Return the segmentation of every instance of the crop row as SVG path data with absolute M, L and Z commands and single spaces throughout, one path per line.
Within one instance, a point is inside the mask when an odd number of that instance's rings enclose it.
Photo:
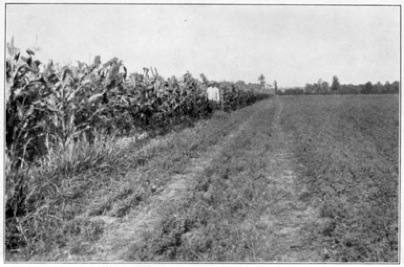
M 34 241 L 28 239 L 34 223 L 28 218 L 44 218 L 41 207 L 49 204 L 39 204 L 50 199 L 53 191 L 59 192 L 60 184 L 59 177 L 68 177 L 96 165 L 106 157 L 105 152 L 114 136 L 132 136 L 146 131 L 150 135 L 167 132 L 179 125 L 192 125 L 196 120 L 209 117 L 219 107 L 227 111 L 246 106 L 269 95 L 249 88 L 241 88 L 230 82 L 201 82 L 189 73 L 185 74 L 180 81 L 174 77 L 165 79 L 158 74 L 157 70 L 144 68 L 144 74 L 133 73 L 129 75 L 122 61 L 114 58 L 103 64 L 98 56 L 91 65 L 78 62 L 78 66 L 60 66 L 51 62 L 43 66 L 35 57 L 34 51 L 28 50 L 25 57 L 18 50 L 8 46 L 9 57 L 6 62 L 6 149 L 7 153 L 6 172 L 6 217 L 7 247 L 20 246 Z M 213 85 L 220 88 L 222 97 L 221 105 L 212 104 L 207 97 L 206 88 Z M 52 179 L 41 179 L 50 176 L 42 173 L 33 180 L 30 168 L 35 165 L 40 172 L 56 173 Z M 36 226 L 41 225 L 36 219 Z M 16 236 L 19 241 L 14 242 Z
M 144 68 L 144 74 L 133 73 L 129 75 L 121 60 L 114 58 L 102 65 L 100 57 L 96 57 L 93 64 L 80 63 L 76 66 L 60 66 L 51 62 L 39 70 L 40 61 L 34 59 L 34 52 L 27 50 L 27 57 L 21 56 L 19 52 L 9 49 L 11 56 L 6 65 L 6 88 L 7 96 L 6 119 L 6 137 L 7 151 L 14 164 L 20 166 L 25 162 L 31 162 L 38 156 L 44 155 L 51 145 L 56 144 L 67 148 L 71 143 L 84 136 L 91 142 L 95 132 L 116 133 L 129 135 L 135 131 L 146 131 L 154 133 L 167 130 L 174 125 L 186 122 L 191 124 L 198 119 L 208 117 L 215 107 L 210 104 L 206 92 L 206 87 L 213 83 L 202 83 L 188 72 L 183 77 L 183 81 L 178 81 L 175 77 L 163 79 L 156 70 Z M 214 83 L 223 91 L 222 108 L 229 111 L 248 105 L 268 95 L 256 92 L 251 89 L 243 90 L 231 82 Z

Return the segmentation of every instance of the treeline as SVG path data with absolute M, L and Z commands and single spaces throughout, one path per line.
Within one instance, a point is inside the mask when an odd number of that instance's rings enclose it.
M 331 87 L 327 81 L 322 81 L 321 79 L 316 83 L 310 84 L 306 84 L 305 87 L 299 87 L 289 88 L 283 91 L 278 90 L 278 95 L 316 95 L 339 94 L 398 94 L 400 85 L 398 80 L 391 83 L 387 81 L 384 85 L 380 82 L 373 84 L 370 81 L 364 84 L 355 85 L 351 84 L 340 84 L 337 76 L 334 76 Z

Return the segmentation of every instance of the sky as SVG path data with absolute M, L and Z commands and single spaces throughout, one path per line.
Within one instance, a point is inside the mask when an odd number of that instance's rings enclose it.
M 103 63 L 115 56 L 122 59 L 129 72 L 142 72 L 143 67 L 156 67 L 163 77 L 179 76 L 189 71 L 197 78 L 201 72 L 205 74 L 209 80 L 257 82 L 260 74 L 264 75 L 268 84 L 276 80 L 279 87 L 303 86 L 307 83 L 314 83 L 321 79 L 331 83 L 333 75 L 337 75 L 342 84 L 357 84 L 369 81 L 373 83 L 400 80 L 400 7 L 390 6 L 296 6 L 188 5 L 50 5 L 6 4 L 6 40 L 10 41 L 13 35 L 16 47 L 25 48 L 37 46 L 41 49 L 38 54 L 39 59 L 46 63 L 50 59 L 65 64 L 81 61 L 90 62 L 96 55 L 100 55 Z

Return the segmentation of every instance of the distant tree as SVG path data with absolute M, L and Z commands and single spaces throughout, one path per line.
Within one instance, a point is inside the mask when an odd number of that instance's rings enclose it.
M 352 84 L 348 84 L 347 86 L 346 84 L 347 90 L 347 94 L 358 94 L 360 91 L 358 86 Z
M 373 89 L 373 86 L 371 82 L 369 80 L 362 88 L 361 93 L 365 94 L 369 94 L 372 93 Z
M 390 82 L 386 81 L 385 85 L 384 83 L 384 88 L 383 92 L 386 93 L 390 93 L 392 90 L 392 84 L 391 86 Z
M 317 83 L 315 87 L 316 87 L 315 94 L 320 94 L 322 90 L 322 79 L 320 78 Z
M 321 90 L 321 82 L 320 84 L 318 83 L 314 83 L 313 86 L 313 92 L 311 93 L 315 94 L 319 94 L 319 93 Z
M 349 94 L 349 89 L 347 85 L 344 84 L 340 86 L 340 89 L 338 93 L 341 94 Z
M 328 94 L 330 91 L 330 87 L 328 82 L 327 81 L 323 81 L 321 84 L 321 94 Z
M 252 89 L 250 90 L 257 90 L 261 89 L 261 85 L 256 83 L 248 83 L 247 87 Z
M 301 87 L 289 88 L 282 92 L 278 91 L 279 95 L 284 94 L 282 95 L 311 94 L 330 94 L 328 93 L 337 94 L 394 94 L 399 93 L 400 83 L 397 81 L 390 83 L 387 81 L 384 85 L 379 82 L 376 84 L 372 84 L 370 81 L 365 84 L 353 85 L 355 84 L 340 84 L 338 80 L 337 76 L 333 76 L 333 83 L 330 89 L 328 82 L 327 82 L 320 79 L 315 83 L 312 84 L 308 83 L 302 88 Z
M 338 93 L 338 92 L 340 89 L 340 83 L 338 77 L 335 75 L 334 74 L 332 83 L 331 87 L 331 91 L 334 93 Z
M 312 84 L 306 83 L 304 90 L 304 93 L 307 94 L 313 94 L 315 90 L 314 86 Z
M 342 84 L 339 92 L 339 94 L 357 94 L 358 92 L 358 90 L 357 90 L 355 85 L 349 84 L 344 84 L 343 86 Z
M 235 85 L 237 87 L 243 90 L 247 90 L 247 88 L 248 88 L 246 83 L 244 81 L 240 80 L 236 82 Z
M 301 95 L 305 93 L 304 89 L 297 87 L 293 88 L 287 89 L 283 92 L 283 95 Z
M 277 81 L 275 79 L 274 84 L 275 95 L 279 94 L 278 93 Z
M 373 86 L 373 93 L 379 94 L 383 93 L 384 89 L 384 88 L 383 84 L 379 81 L 378 83 Z
M 234 84 L 241 86 L 246 86 L 246 85 L 245 81 L 240 80 L 238 81 Z
M 261 88 L 264 88 L 265 86 L 265 78 L 263 74 L 261 74 L 258 79 L 259 83 L 260 81 Z
M 391 93 L 399 93 L 399 90 L 400 86 L 399 81 L 394 81 L 391 86 L 392 86 Z

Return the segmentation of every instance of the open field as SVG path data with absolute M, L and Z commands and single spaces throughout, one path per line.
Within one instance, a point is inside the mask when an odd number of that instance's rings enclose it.
M 36 226 L 25 248 L 7 252 L 7 260 L 28 261 L 124 261 L 277 262 L 398 262 L 398 234 L 399 104 L 397 95 L 376 96 L 368 95 L 331 96 L 277 96 L 229 113 L 218 111 L 209 119 L 196 122 L 194 127 L 160 137 L 129 144 L 110 141 L 93 152 L 99 156 L 97 161 L 87 163 L 71 172 L 54 169 L 33 171 L 32 175 L 40 177 L 46 197 L 26 221 Z
M 294 154 L 298 162 L 301 176 L 299 180 L 307 186 L 310 200 L 319 208 L 321 218 L 328 220 L 328 226 L 316 238 L 321 240 L 331 252 L 330 259 L 337 261 L 397 261 L 398 195 L 398 148 L 399 102 L 397 96 L 367 96 L 330 97 L 314 97 L 307 101 L 303 98 L 285 98 L 283 103 L 294 108 L 286 109 L 281 123 L 285 131 L 292 136 Z

